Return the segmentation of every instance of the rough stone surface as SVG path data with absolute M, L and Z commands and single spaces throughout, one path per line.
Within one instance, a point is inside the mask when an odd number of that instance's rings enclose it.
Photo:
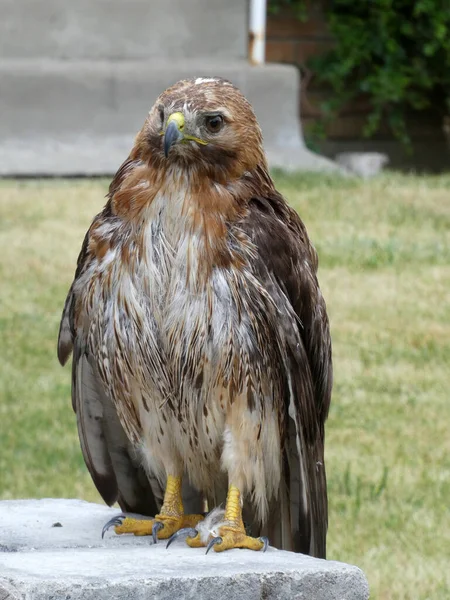
M 8 501 L 0 502 L 0 600 L 124 600 L 165 599 L 182 598 L 200 600 L 220 597 L 230 599 L 367 600 L 369 594 L 366 580 L 362 572 L 356 567 L 332 561 L 325 561 L 270 548 L 265 554 L 244 550 L 234 550 L 219 554 L 211 552 L 206 556 L 203 549 L 189 549 L 182 541 L 175 542 L 167 551 L 163 542 L 153 545 L 150 539 L 107 533 L 104 540 L 100 539 L 102 526 L 118 510 L 81 501 L 45 499 Z

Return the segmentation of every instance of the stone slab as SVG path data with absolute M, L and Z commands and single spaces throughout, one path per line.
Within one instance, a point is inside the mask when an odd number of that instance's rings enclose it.
M 389 162 L 389 158 L 387 154 L 376 152 L 345 152 L 343 153 L 339 153 L 336 157 L 337 164 L 342 166 L 352 173 L 360 176 L 364 178 L 369 178 L 378 175 L 381 171 Z
M 389 156 L 389 169 L 417 173 L 427 172 L 431 173 L 448 172 L 450 164 L 450 144 L 441 136 L 436 135 L 433 139 L 422 139 L 412 140 L 412 153 L 406 153 L 403 145 L 397 140 L 379 140 L 375 139 L 355 140 L 326 140 L 320 143 L 320 151 L 332 160 L 336 160 L 339 153 L 380 153 Z
M 160 93 L 170 85 L 182 78 L 202 76 L 221 76 L 230 80 L 240 88 L 253 105 L 262 129 L 271 166 L 290 169 L 325 170 L 339 170 L 336 163 L 308 152 L 304 145 L 298 118 L 298 72 L 294 67 L 274 64 L 255 67 L 245 61 L 179 60 L 169 63 L 165 61 L 72 61 L 11 59 L 0 61 L 0 175 L 112 175 L 127 156 L 135 135 L 142 125 L 150 108 Z
M 66 140 L 46 137 L 36 137 L 11 140 L 0 140 L 0 176 L 97 176 L 101 175 L 111 177 L 126 158 L 133 144 L 133 135 L 95 137 L 86 135 L 74 135 Z M 270 167 L 292 172 L 300 171 L 331 172 L 343 177 L 347 172 L 333 161 L 314 153 L 300 145 L 296 148 L 290 149 L 275 146 L 265 147 Z
M 234 550 L 219 554 L 212 552 L 206 556 L 203 549 L 190 549 L 182 542 L 175 542 L 167 551 L 163 542 L 153 545 L 149 539 L 108 534 L 101 540 L 101 527 L 117 510 L 77 500 L 43 500 L 0 501 L 0 600 L 121 600 L 130 599 L 137 600 L 182 598 L 200 600 L 214 598 L 240 599 L 367 600 L 369 594 L 367 582 L 361 570 L 356 567 L 333 561 L 326 561 L 269 548 L 265 554 L 244 550 Z

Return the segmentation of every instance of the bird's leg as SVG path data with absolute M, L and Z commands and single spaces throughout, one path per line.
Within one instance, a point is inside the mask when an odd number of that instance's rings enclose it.
M 194 528 L 199 521 L 203 519 L 203 516 L 198 514 L 189 515 L 185 515 L 182 500 L 181 490 L 182 482 L 181 477 L 174 477 L 169 475 L 167 481 L 166 489 L 163 504 L 161 508 L 160 514 L 155 516 L 156 521 L 163 524 L 163 528 L 158 532 L 158 539 L 166 539 L 179 530 L 183 528 Z
M 266 550 L 268 543 L 267 538 L 254 538 L 246 535 L 246 533 L 242 517 L 242 503 L 240 490 L 235 485 L 230 485 L 228 490 L 224 520 L 224 524 L 219 527 L 217 536 L 211 539 L 207 547 L 207 552 L 213 547 L 216 552 L 234 548 L 245 548 L 253 550 Z
M 132 533 L 135 535 L 153 535 L 154 541 L 157 539 L 166 539 L 179 530 L 183 528 L 195 528 L 198 522 L 203 519 L 203 515 L 185 515 L 182 500 L 181 490 L 182 480 L 181 476 L 176 476 L 168 475 L 163 504 L 159 514 L 154 519 L 148 520 L 135 519 L 127 517 L 119 524 L 111 523 L 115 525 L 114 529 L 116 534 Z

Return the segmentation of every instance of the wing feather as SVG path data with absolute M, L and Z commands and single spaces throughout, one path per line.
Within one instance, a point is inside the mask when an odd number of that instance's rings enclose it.
M 93 480 L 100 494 L 108 505 L 114 504 L 118 497 L 118 486 L 105 434 L 102 398 L 99 389 L 92 367 L 89 363 L 86 355 L 81 352 L 76 345 L 72 364 L 73 372 L 72 387 L 73 403 L 76 413 L 79 438 L 84 459 Z
M 324 558 L 326 554 L 327 508 L 327 497 L 324 461 L 324 426 L 331 398 L 332 374 L 331 344 L 326 307 L 317 280 L 317 255 L 308 238 L 305 227 L 298 216 L 274 189 L 267 197 L 255 197 L 250 201 L 248 213 L 241 226 L 256 248 L 255 270 L 260 280 L 273 297 L 279 312 L 278 324 L 280 338 L 284 340 L 282 373 L 284 373 L 285 407 L 288 425 L 286 429 L 284 475 L 277 505 L 281 510 L 272 511 L 267 529 L 271 538 L 281 540 L 280 547 Z
M 124 511 L 154 516 L 159 511 L 159 504 L 155 500 L 155 495 L 160 499 L 163 493 L 156 481 L 151 483 L 158 486 L 154 491 L 141 464 L 141 456 L 129 441 L 121 425 L 113 403 L 104 392 L 100 379 L 87 355 L 76 352 L 79 358 L 74 357 L 73 365 L 76 372 L 73 388 L 80 442 L 85 461 L 94 483 L 106 503 L 110 506 L 117 501 Z
M 78 259 L 74 282 L 69 290 L 62 316 L 58 341 L 58 359 L 63 366 L 73 350 L 72 371 L 72 403 L 76 416 L 81 449 L 86 465 L 99 492 L 106 503 L 111 505 L 117 501 L 124 511 L 154 516 L 158 511 L 163 493 L 158 481 L 148 477 L 142 465 L 142 460 L 137 450 L 129 441 L 118 418 L 117 412 L 112 401 L 105 392 L 92 360 L 75 327 L 76 283 L 78 279 L 88 266 L 90 258 L 88 250 L 91 227 L 84 239 Z M 93 226 L 101 219 L 108 217 L 110 209 L 108 203 L 105 208 L 93 221 Z

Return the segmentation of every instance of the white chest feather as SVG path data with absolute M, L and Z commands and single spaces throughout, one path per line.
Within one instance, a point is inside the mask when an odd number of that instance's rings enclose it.
M 140 227 L 117 220 L 101 224 L 101 240 L 107 240 L 110 248 L 98 259 L 93 261 L 78 281 L 76 293 L 83 299 L 79 325 L 107 392 L 114 402 L 121 421 L 130 439 L 144 446 L 153 471 L 161 475 L 176 468 L 175 462 L 184 457 L 192 481 L 199 487 L 219 469 L 220 457 L 219 449 L 225 444 L 222 462 L 225 467 L 237 453 L 250 452 L 256 442 L 262 440 L 263 454 L 252 462 L 254 471 L 266 472 L 276 488 L 279 457 L 272 447 L 279 435 L 274 400 L 281 397 L 279 379 L 270 348 L 274 348 L 276 307 L 253 274 L 251 252 L 237 265 L 205 265 L 205 236 L 198 219 L 190 213 L 187 195 L 180 192 L 177 196 L 156 196 L 143 217 Z M 226 438 L 231 426 L 240 432 L 238 437 Z M 264 452 L 270 459 L 262 460 Z

